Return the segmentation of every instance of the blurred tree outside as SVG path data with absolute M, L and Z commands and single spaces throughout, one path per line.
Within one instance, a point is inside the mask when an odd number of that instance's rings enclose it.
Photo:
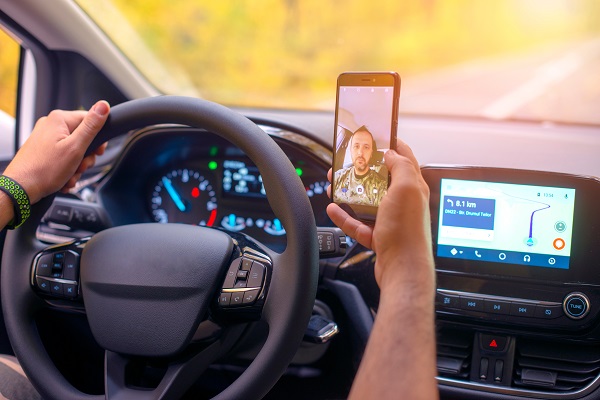
M 20 46 L 13 38 L 0 29 L 0 110 L 15 118 L 16 108 L 18 73 L 20 57 Z
M 595 0 L 454 0 L 450 1 L 428 0 L 368 2 L 329 0 L 176 1 L 164 0 L 115 0 L 109 1 L 77 0 L 82 6 L 150 79 L 165 93 L 180 93 L 193 89 L 202 97 L 225 104 L 274 107 L 311 108 L 330 108 L 337 75 L 346 70 L 394 70 L 407 77 L 473 60 L 530 51 L 545 46 L 558 46 L 598 35 L 600 31 L 600 3 Z M 124 33 L 121 21 L 126 21 L 133 29 Z M 170 76 L 159 68 L 160 63 L 171 72 Z M 149 54 L 153 54 L 157 62 L 150 62 Z M 140 51 L 142 42 L 148 51 Z

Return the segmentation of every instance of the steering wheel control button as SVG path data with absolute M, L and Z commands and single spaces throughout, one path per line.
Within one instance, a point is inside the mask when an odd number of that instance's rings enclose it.
M 63 284 L 63 290 L 64 296 L 68 297 L 69 298 L 76 298 L 77 296 L 77 285 L 73 284 L 65 284 L 67 283 Z
M 231 294 L 231 298 L 230 305 L 232 306 L 236 306 L 241 305 L 243 304 L 244 294 L 246 293 L 242 292 L 235 292 Z
M 481 349 L 494 352 L 501 352 L 505 351 L 507 342 L 508 342 L 508 338 L 505 336 L 483 334 L 479 337 L 481 337 Z
M 261 264 L 257 262 L 253 262 L 252 269 L 251 268 L 247 283 L 247 287 L 251 288 L 252 287 L 261 287 L 262 285 L 264 275 L 265 271 L 265 267 Z
M 237 273 L 240 267 L 241 259 L 242 258 L 236 258 L 232 263 L 229 268 L 224 282 L 222 286 L 223 289 L 229 289 L 234 287 L 236 278 L 237 277 Z
M 489 313 L 508 315 L 510 314 L 511 303 L 506 301 L 501 301 L 485 299 L 484 302 L 484 310 Z
M 464 310 L 475 311 L 483 311 L 484 309 L 484 300 L 482 299 L 466 297 L 460 296 L 460 308 Z
M 249 271 L 243 270 L 239 270 L 237 273 L 237 279 L 242 280 L 246 280 L 248 275 Z
M 524 317 L 533 317 L 534 315 L 535 305 L 526 303 L 513 302 L 511 305 L 510 311 L 510 315 Z
M 36 275 L 41 276 L 50 276 L 52 272 L 52 266 L 53 258 L 51 254 L 47 254 L 40 257 L 37 264 Z
M 237 280 L 234 286 L 236 288 L 246 288 L 247 286 L 247 282 L 244 280 Z
M 218 304 L 222 307 L 226 307 L 230 305 L 231 297 L 231 293 L 221 293 L 218 299 Z
M 589 300 L 585 294 L 576 292 L 577 293 L 572 293 L 565 297 L 563 304 L 563 309 L 566 315 L 570 318 L 575 320 L 584 318 L 589 312 L 590 306 Z
M 50 293 L 54 295 L 63 296 L 64 293 L 63 288 L 63 283 L 57 282 L 52 282 L 50 286 Z
M 245 271 L 250 271 L 253 263 L 253 261 L 249 259 L 243 257 L 241 265 L 241 269 Z
M 78 281 L 78 275 L 79 256 L 69 251 L 70 252 L 66 252 L 65 257 L 63 268 L 63 279 L 73 281 Z
M 534 312 L 534 315 L 536 318 L 553 319 L 557 318 L 563 315 L 562 306 L 558 305 L 537 305 Z
M 243 299 L 243 304 L 252 304 L 255 302 L 258 295 L 259 290 L 257 289 L 253 289 L 255 290 L 249 290 L 245 292 Z
M 34 284 L 41 293 L 72 300 L 79 298 L 79 287 L 78 283 L 79 275 L 79 264 L 80 254 L 74 249 L 81 243 L 70 243 L 59 249 L 53 249 L 53 252 L 42 253 L 37 260 L 34 271 Z
M 37 286 L 42 292 L 46 293 L 50 293 L 50 286 L 51 282 L 42 278 L 38 277 L 37 276 L 36 281 Z

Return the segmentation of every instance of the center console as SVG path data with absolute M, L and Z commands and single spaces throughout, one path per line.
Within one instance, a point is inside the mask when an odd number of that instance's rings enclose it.
M 551 398 L 558 393 L 570 397 L 599 383 L 598 373 L 593 373 L 577 386 L 560 383 L 563 375 L 567 381 L 574 380 L 570 365 L 563 374 L 557 366 L 574 354 L 591 354 L 587 346 L 600 343 L 600 213 L 600 181 L 595 178 L 544 172 L 473 167 L 427 166 L 421 169 L 432 195 L 430 200 L 434 253 L 437 276 L 436 310 L 438 325 L 438 368 L 443 382 L 456 386 L 478 385 L 493 392 Z M 530 360 L 537 358 L 544 361 L 533 367 Z M 569 352 L 561 348 L 568 343 Z M 536 346 L 546 340 L 548 345 Z
M 600 195 L 600 182 L 596 179 L 562 174 L 489 168 L 424 167 L 423 175 L 431 190 L 431 208 L 434 251 L 438 273 L 438 311 L 523 325 L 539 326 L 542 319 L 544 327 L 577 330 L 584 328 L 594 321 L 600 310 L 600 211 L 596 203 Z

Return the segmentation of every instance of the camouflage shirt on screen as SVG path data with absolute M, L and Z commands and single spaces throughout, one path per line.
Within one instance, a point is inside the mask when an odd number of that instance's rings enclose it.
M 386 194 L 388 181 L 379 174 L 371 169 L 364 175 L 359 175 L 355 174 L 354 167 L 352 166 L 347 168 L 336 171 L 334 180 L 335 184 L 333 196 L 335 201 L 341 203 L 348 203 L 360 205 L 378 206 L 382 197 Z

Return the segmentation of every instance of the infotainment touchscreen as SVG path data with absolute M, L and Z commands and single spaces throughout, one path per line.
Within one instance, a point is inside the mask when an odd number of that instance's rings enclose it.
M 451 258 L 561 269 L 569 269 L 572 244 L 573 220 L 576 189 L 453 179 L 441 179 L 437 248 L 437 256 Z

